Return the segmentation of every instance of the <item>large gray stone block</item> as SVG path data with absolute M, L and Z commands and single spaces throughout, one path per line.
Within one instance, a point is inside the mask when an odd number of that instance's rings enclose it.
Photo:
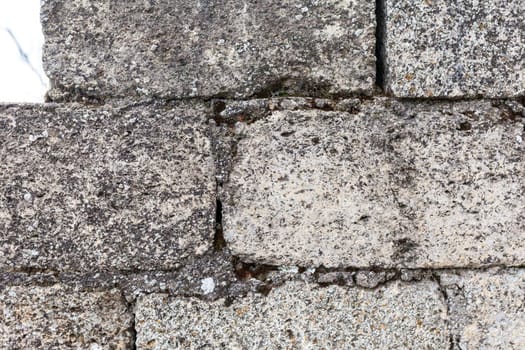
M 319 110 L 273 111 L 266 117 L 249 124 L 237 123 L 236 133 L 240 139 L 223 203 L 224 236 L 233 253 L 247 261 L 278 265 L 289 265 L 338 267 L 429 268 L 484 266 L 498 264 L 518 266 L 525 264 L 525 142 L 524 119 L 504 107 L 495 107 L 489 102 L 418 104 L 376 99 L 351 108 L 351 112 L 327 112 Z
M 212 245 L 215 214 L 215 189 L 214 166 L 204 111 L 189 106 L 149 106 L 122 109 L 109 107 L 91 108 L 68 106 L 45 105 L 40 107 L 0 107 L 0 268 L 4 270 L 28 268 L 51 269 L 61 271 L 128 270 L 170 269 L 176 267 L 189 256 L 202 254 Z
M 61 285 L 56 285 L 48 287 L 10 287 L 0 290 L 0 349 L 88 349 L 92 350 L 105 349 L 125 350 L 131 348 L 133 344 L 132 328 L 133 324 L 133 316 L 118 291 L 114 290 L 103 292 L 82 292 L 74 291 Z
M 362 0 L 344 0 L 242 1 L 144 0 L 116 1 L 103 0 L 83 1 L 46 0 L 43 4 L 42 19 L 46 42 L 44 52 L 44 66 L 52 82 L 51 99 L 68 99 L 79 97 L 108 98 L 127 95 L 151 95 L 165 98 L 218 96 L 241 97 L 285 93 L 319 95 L 334 95 L 372 92 L 375 79 L 375 23 L 373 2 Z
M 290 282 L 271 291 L 268 296 L 251 294 L 226 306 L 223 298 L 213 302 L 207 302 L 192 298 L 171 298 L 162 294 L 152 294 L 139 299 L 136 310 L 137 349 L 198 349 L 202 348 L 221 349 L 311 349 L 448 349 L 448 331 L 445 324 L 446 307 L 440 294 L 437 284 L 428 281 L 410 285 L 397 282 L 371 290 L 333 286 L 322 288 L 318 286 L 299 282 Z
M 387 88 L 393 95 L 403 97 L 509 97 L 525 94 L 525 9 L 523 1 L 503 0 L 488 1 L 468 0 L 451 1 L 447 0 L 400 0 L 386 2 L 386 34 Z
M 485 272 L 479 271 L 467 271 L 455 273 L 441 273 L 441 283 L 445 290 L 449 306 L 450 320 L 454 343 L 454 349 L 507 350 L 516 350 L 525 349 L 525 269 L 517 269 L 501 270 L 497 269 Z

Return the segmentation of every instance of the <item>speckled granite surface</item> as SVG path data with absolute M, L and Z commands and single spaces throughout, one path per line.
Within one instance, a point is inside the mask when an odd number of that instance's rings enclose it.
M 203 254 L 211 247 L 214 233 L 215 207 L 215 191 L 214 168 L 204 111 L 189 105 L 174 107 L 140 107 L 129 109 L 120 109 L 111 107 L 91 108 L 74 105 L 67 106 L 49 105 L 45 107 L 1 107 L 0 112 L 0 212 L 0 268 L 7 269 L 34 268 L 61 271 L 132 270 L 174 269 L 190 256 Z
M 50 287 L 34 287 L 30 288 L 10 287 L 0 291 L 0 348 L 5 349 L 88 349 L 92 350 L 107 349 L 122 350 L 131 349 L 134 340 L 133 335 L 133 316 L 118 290 L 110 290 L 102 292 L 79 292 L 58 284 Z
M 522 1 L 499 0 L 493 1 L 461 0 L 456 1 L 442 0 L 401 0 L 397 1 L 386 1 L 386 27 L 385 44 L 387 72 L 386 89 L 396 97 L 440 97 L 445 98 L 474 97 L 509 97 L 525 95 L 525 7 Z
M 424 282 L 410 285 L 397 282 L 373 291 L 335 286 L 323 288 L 316 285 L 295 282 L 286 284 L 265 297 L 260 295 L 250 295 L 230 305 L 225 305 L 224 299 L 209 303 L 187 298 L 171 298 L 161 294 L 153 294 L 139 299 L 137 306 L 137 348 L 142 349 L 186 349 L 190 348 L 267 349 L 283 348 L 294 349 L 320 348 L 331 349 L 398 349 L 403 348 L 446 349 L 448 342 L 448 331 L 445 324 L 446 308 L 436 283 Z
M 525 186 L 524 7 L 521 1 L 425 0 L 419 1 L 309 0 L 271 1 L 104 0 L 82 1 L 44 0 L 42 18 L 46 41 L 43 58 L 52 83 L 47 105 L 0 105 L 0 349 L 285 349 L 524 349 Z
M 450 310 L 450 321 L 453 337 L 454 349 L 525 349 L 525 310 L 524 306 L 525 300 L 525 269 L 493 269 L 488 271 L 467 271 L 442 273 L 440 279 L 447 296 Z
M 523 201 L 525 168 L 525 132 L 522 117 L 515 117 L 505 106 L 497 107 L 488 102 L 440 103 L 423 104 L 377 99 L 352 107 L 351 112 L 310 110 L 294 111 L 273 111 L 266 117 L 247 125 L 237 124 L 238 144 L 224 202 L 224 236 L 233 253 L 249 261 L 274 265 L 288 265 L 338 267 L 391 267 L 430 268 L 483 266 L 497 264 L 520 266 L 525 263 L 525 205 Z
M 84 2 L 57 0 L 48 0 L 43 3 L 43 22 L 46 39 L 44 59 L 44 66 L 54 86 L 50 92 L 50 97 L 57 100 L 85 97 L 104 99 L 110 96 L 153 96 L 165 98 L 224 96 L 242 98 L 251 96 L 289 93 L 313 96 L 370 93 L 374 90 L 375 74 L 375 31 L 374 2 L 357 0 L 293 1 L 226 1 L 160 0 L 152 1 L 134 0 L 122 2 L 100 0 Z

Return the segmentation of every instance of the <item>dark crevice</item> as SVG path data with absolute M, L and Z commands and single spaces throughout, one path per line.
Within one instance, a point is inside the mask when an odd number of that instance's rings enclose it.
M 132 350 L 136 350 L 137 348 L 137 338 L 136 321 L 135 308 L 135 304 L 131 302 L 127 302 L 126 305 L 127 311 L 131 316 L 131 323 L 129 328 L 128 329 L 128 333 L 129 331 L 131 337 L 130 348 Z M 121 299 L 126 300 L 125 294 L 124 296 L 123 294 Z
M 225 248 L 226 247 L 226 243 L 224 237 L 223 231 L 222 216 L 222 204 L 221 200 L 217 197 L 216 202 L 215 227 L 215 232 L 213 245 L 215 251 L 219 251 Z
M 431 278 L 438 285 L 438 289 L 441 295 L 446 309 L 446 313 L 445 324 L 449 332 L 449 336 L 448 340 L 449 342 L 449 346 L 448 350 L 454 350 L 456 343 L 454 335 L 452 330 L 450 317 L 451 311 L 450 313 L 449 297 L 448 293 L 446 289 L 443 285 L 441 281 L 441 277 L 439 273 L 435 273 L 435 271 L 432 271 Z
M 246 281 L 252 278 L 254 278 L 260 281 L 265 281 L 267 278 L 269 273 L 273 271 L 278 271 L 278 267 L 276 266 L 260 264 L 246 263 L 241 261 L 237 259 L 234 263 L 235 273 L 238 279 L 242 281 Z
M 261 282 L 256 289 L 257 292 L 265 296 L 269 295 L 269 294 L 273 288 L 281 284 L 281 283 L 274 281 L 269 278 L 270 273 L 278 271 L 278 267 L 270 265 L 245 263 L 239 260 L 235 259 L 233 263 L 234 267 L 234 271 L 236 276 L 240 281 L 245 282 L 249 281 L 251 279 L 255 279 Z
M 376 42 L 375 52 L 376 60 L 376 85 L 384 91 L 387 91 L 385 86 L 387 73 L 386 60 L 386 9 L 385 0 L 376 0 L 375 17 L 376 15 L 376 34 L 375 32 Z

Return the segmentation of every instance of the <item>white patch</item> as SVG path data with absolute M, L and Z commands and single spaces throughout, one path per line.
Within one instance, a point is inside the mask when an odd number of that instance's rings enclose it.
M 201 281 L 201 288 L 202 292 L 206 295 L 211 293 L 214 291 L 215 287 L 215 283 L 213 279 L 214 278 L 208 277 L 210 278 L 206 278 Z
M 299 272 L 299 268 L 296 266 L 282 266 L 278 268 L 280 272 L 296 274 Z

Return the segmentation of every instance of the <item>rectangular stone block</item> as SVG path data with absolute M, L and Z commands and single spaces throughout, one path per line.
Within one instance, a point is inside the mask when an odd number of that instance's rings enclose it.
M 119 292 L 115 290 L 104 292 L 83 292 L 73 291 L 61 285 L 56 285 L 49 287 L 8 287 L 0 290 L 0 348 L 5 349 L 97 349 L 110 349 L 121 350 L 130 349 L 133 344 L 132 328 L 133 324 L 133 316 L 122 299 Z
M 125 108 L 44 105 L 39 107 L 0 107 L 0 270 L 32 268 L 61 271 L 132 270 L 170 269 L 178 266 L 189 256 L 203 254 L 212 245 L 215 214 L 215 188 L 214 169 L 205 111 L 191 105 Z
M 441 283 L 446 292 L 450 313 L 450 321 L 454 346 L 450 349 L 501 349 L 516 350 L 525 349 L 525 310 L 524 306 L 525 298 L 525 269 L 512 269 L 504 270 L 496 269 L 488 272 L 474 271 L 441 274 Z
M 405 103 L 384 99 L 376 99 L 350 107 L 350 112 L 317 110 L 273 111 L 266 117 L 249 124 L 237 123 L 236 133 L 241 140 L 238 144 L 223 204 L 224 237 L 233 253 L 246 261 L 277 265 L 287 265 L 335 267 L 430 268 L 487 266 L 497 264 L 520 266 L 525 263 L 525 143 L 524 119 L 503 106 L 497 107 L 488 102 L 431 103 Z M 244 113 L 244 118 L 250 121 L 250 114 Z
M 54 100 L 85 98 L 101 99 L 136 95 L 167 98 L 224 96 L 233 97 L 279 94 L 336 95 L 372 92 L 375 79 L 375 26 L 374 3 L 366 0 L 288 1 L 201 1 L 185 0 L 77 1 L 50 0 L 43 2 L 42 19 L 46 42 L 44 52 L 44 65 L 53 87 L 48 95 Z
M 222 298 L 214 302 L 207 302 L 192 298 L 171 298 L 161 294 L 152 294 L 139 299 L 136 311 L 137 349 L 195 349 L 202 348 L 225 349 L 414 349 L 448 349 L 448 331 L 445 324 L 446 308 L 441 297 L 437 284 L 428 281 L 410 285 L 397 282 L 371 290 L 334 286 L 324 287 L 298 282 L 289 282 L 283 286 L 273 289 L 268 296 L 251 294 L 244 298 L 235 300 L 227 306 Z
M 404 97 L 511 97 L 525 94 L 525 13 L 525 7 L 522 1 L 502 0 L 488 1 L 466 0 L 453 1 L 443 0 L 400 0 L 386 2 L 386 56 L 387 74 L 386 89 L 395 96 Z

